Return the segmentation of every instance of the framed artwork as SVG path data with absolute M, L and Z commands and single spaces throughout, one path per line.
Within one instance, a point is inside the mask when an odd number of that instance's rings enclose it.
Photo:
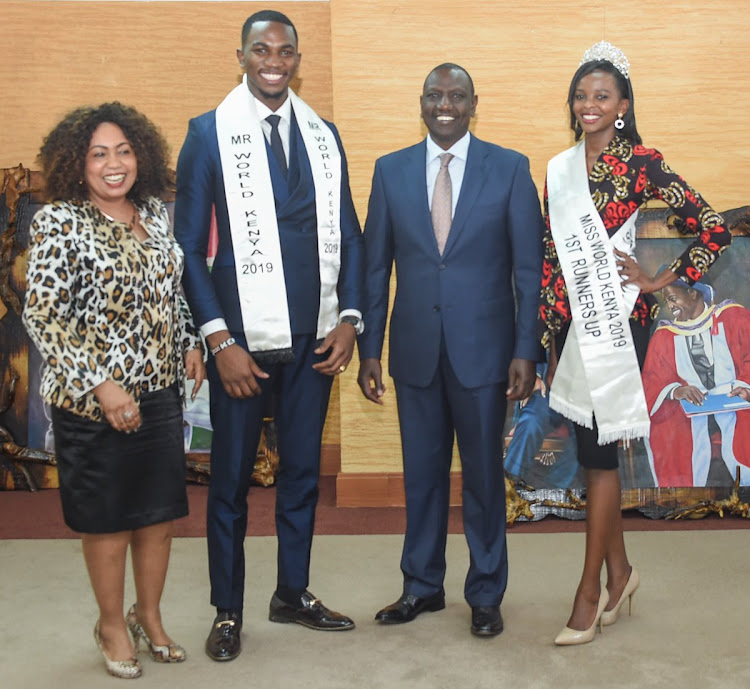
M 750 495 L 750 285 L 750 207 L 744 207 L 723 213 L 734 237 L 731 247 L 720 257 L 695 290 L 678 283 L 657 295 L 659 310 L 651 335 L 643 378 L 651 422 L 650 438 L 620 445 L 618 452 L 624 508 L 636 508 L 651 516 L 679 515 L 682 509 L 730 496 L 738 477 L 738 496 Z M 549 406 L 543 381 L 546 365 L 539 364 L 536 391 L 526 403 L 512 405 L 505 420 L 505 470 L 522 500 L 528 500 L 534 520 L 550 513 L 573 518 L 583 518 L 584 478 L 577 461 L 573 425 Z M 648 273 L 655 274 L 683 252 L 692 239 L 668 228 L 669 209 L 645 210 L 638 217 L 636 257 Z

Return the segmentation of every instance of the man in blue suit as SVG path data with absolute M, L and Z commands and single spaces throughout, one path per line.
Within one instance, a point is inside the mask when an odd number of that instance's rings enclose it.
M 184 291 L 211 351 L 208 364 L 213 435 L 207 521 L 211 601 L 218 611 L 206 643 L 206 653 L 214 660 L 231 660 L 240 653 L 245 568 L 243 547 L 247 521 L 247 495 L 268 399 L 272 399 L 280 457 L 276 505 L 278 545 L 277 586 L 270 603 L 269 619 L 325 630 L 352 630 L 353 620 L 327 608 L 307 590 L 319 475 L 321 439 L 333 376 L 344 371 L 351 358 L 357 332 L 362 332 L 363 268 L 362 236 L 350 194 L 346 161 L 336 127 L 323 120 L 288 87 L 300 63 L 296 29 L 284 14 L 268 10 L 251 15 L 242 28 L 242 46 L 236 54 L 246 76 L 216 109 L 192 120 L 178 161 L 175 233 L 185 253 Z M 205 264 L 213 209 L 218 230 L 218 247 L 211 272 Z
M 397 284 L 390 326 L 389 369 L 395 383 L 401 434 L 406 495 L 407 524 L 401 564 L 404 580 L 402 597 L 375 615 L 384 624 L 409 622 L 422 612 L 445 608 L 444 580 L 451 457 L 455 432 L 462 461 L 464 526 L 471 557 L 463 595 L 472 609 L 471 633 L 480 636 L 495 636 L 504 629 L 500 608 L 507 581 L 502 431 L 508 401 L 530 396 L 535 378 L 535 361 L 543 359 L 536 328 L 542 256 L 542 220 L 537 192 L 525 156 L 478 139 L 467 132 L 477 104 L 472 79 L 462 67 L 443 63 L 427 76 L 421 98 L 421 115 L 430 133 L 425 141 L 377 160 L 365 228 L 367 310 L 368 329 L 358 340 L 361 361 L 358 381 L 365 397 L 379 404 L 385 391 L 380 363 L 388 306 L 391 269 L 395 260 Z

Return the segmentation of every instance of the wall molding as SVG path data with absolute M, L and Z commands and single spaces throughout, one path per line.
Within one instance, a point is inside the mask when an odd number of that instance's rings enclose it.
M 371 473 L 339 473 L 336 482 L 336 501 L 337 507 L 405 507 L 404 477 L 402 472 L 373 472 Z M 461 490 L 462 486 L 461 472 L 451 472 L 450 479 L 450 506 L 458 506 L 462 504 Z

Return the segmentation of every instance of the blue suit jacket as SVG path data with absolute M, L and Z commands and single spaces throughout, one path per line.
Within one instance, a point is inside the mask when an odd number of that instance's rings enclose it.
M 177 189 L 175 207 L 175 236 L 183 248 L 185 255 L 183 286 L 197 326 L 217 318 L 224 318 L 230 331 L 243 332 L 231 236 L 216 129 L 215 109 L 191 120 L 177 164 Z M 315 214 L 296 218 L 293 204 L 301 200 L 293 195 L 281 199 L 277 194 L 276 205 L 291 320 L 308 324 L 299 332 L 314 333 L 319 303 L 319 286 Z M 362 235 L 350 193 L 347 164 L 340 138 L 334 125 L 328 123 L 336 137 L 342 157 L 341 210 L 341 264 L 338 282 L 339 308 L 364 310 L 363 282 L 364 258 Z M 212 206 L 215 206 L 219 243 L 212 271 L 207 270 L 206 259 Z M 302 162 L 300 173 L 309 184 L 302 184 L 296 196 L 312 192 L 312 174 L 304 146 L 299 142 Z M 291 135 L 292 151 L 301 135 L 293 122 Z M 317 279 L 317 289 L 307 289 Z
M 376 163 L 364 235 L 367 259 L 366 287 L 368 300 L 365 332 L 359 339 L 360 357 L 381 357 L 388 305 L 390 274 L 395 259 L 397 285 L 391 320 L 389 368 L 393 379 L 418 387 L 428 386 L 436 371 L 443 339 L 453 368 L 462 386 L 475 387 L 507 380 L 511 357 L 542 361 L 543 354 L 536 334 L 541 272 L 543 222 L 536 188 L 530 176 L 527 158 L 516 152 L 471 137 L 461 190 L 444 253 L 440 256 L 432 227 L 426 187 L 426 141 L 381 158 Z

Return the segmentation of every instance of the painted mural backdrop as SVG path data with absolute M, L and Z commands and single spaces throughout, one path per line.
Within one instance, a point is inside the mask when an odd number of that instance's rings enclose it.
M 660 497 L 660 489 L 687 488 L 725 489 L 731 487 L 739 471 L 740 485 L 750 487 L 750 285 L 750 209 L 745 207 L 724 213 L 735 237 L 731 246 L 694 289 L 676 283 L 657 295 L 660 309 L 653 327 L 643 378 L 652 425 L 649 439 L 619 445 L 619 459 L 622 488 L 632 496 L 628 506 L 646 505 Z M 583 474 L 578 465 L 572 424 L 549 407 L 544 380 L 546 364 L 538 364 L 535 394 L 524 404 L 515 404 L 506 418 L 505 469 L 525 490 L 525 496 L 559 497 L 566 489 L 578 494 L 583 487 Z M 655 210 L 640 214 L 636 256 L 647 272 L 656 273 L 680 254 L 691 240 L 667 229 L 667 211 Z

